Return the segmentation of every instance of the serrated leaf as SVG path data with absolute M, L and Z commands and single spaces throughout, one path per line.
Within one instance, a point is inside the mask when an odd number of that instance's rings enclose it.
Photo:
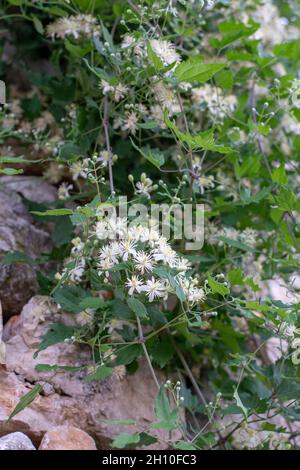
M 224 296 L 230 293 L 230 291 L 228 287 L 227 287 L 223 284 L 219 282 L 214 279 L 209 275 L 207 280 L 209 285 L 212 290 L 213 293 L 217 293 L 223 296 Z
M 61 323 L 54 323 L 43 337 L 41 342 L 37 350 L 34 354 L 35 359 L 41 351 L 55 344 L 64 342 L 64 340 L 69 338 L 73 336 L 75 329 L 75 327 L 65 325 Z
M 132 311 L 138 316 L 142 318 L 147 318 L 148 316 L 147 310 L 143 303 L 137 299 L 133 297 L 129 297 L 127 301 L 127 304 Z
M 179 441 L 175 443 L 173 447 L 176 449 L 181 450 L 187 451 L 190 450 L 197 450 L 197 449 L 192 443 L 184 441 Z
M 79 306 L 80 309 L 85 310 L 89 308 L 96 309 L 103 308 L 109 305 L 109 302 L 99 298 L 95 297 L 86 297 L 80 301 Z
M 185 81 L 185 82 L 196 81 L 200 83 L 205 83 L 210 79 L 218 72 L 223 69 L 227 65 L 222 63 L 212 64 L 207 64 L 203 63 L 202 59 L 198 57 L 192 57 L 181 63 L 177 66 L 174 73 L 177 78 L 180 82 Z
M 63 286 L 57 288 L 53 295 L 55 302 L 61 306 L 66 311 L 74 313 L 78 313 L 84 309 L 81 303 L 85 299 L 90 297 L 87 292 L 79 286 Z
M 100 381 L 105 379 L 111 376 L 113 372 L 113 369 L 110 367 L 102 366 L 98 366 L 94 372 L 86 376 L 85 379 L 86 382 L 96 381 Z
M 130 434 L 125 432 L 124 433 L 120 433 L 114 440 L 112 444 L 113 447 L 122 449 L 130 445 L 134 444 L 138 444 L 140 440 L 140 436 L 139 433 Z

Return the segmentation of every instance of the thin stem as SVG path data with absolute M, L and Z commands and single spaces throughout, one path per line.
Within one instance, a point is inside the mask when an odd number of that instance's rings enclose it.
M 113 180 L 112 163 L 112 152 L 110 144 L 109 132 L 108 128 L 109 124 L 109 107 L 108 98 L 106 95 L 104 98 L 104 108 L 103 125 L 105 136 L 106 146 L 109 156 L 108 162 L 109 178 L 110 190 L 112 195 L 114 195 L 114 184 Z
M 151 362 L 151 360 L 146 347 L 145 340 L 141 324 L 141 323 L 139 318 L 137 314 L 136 316 L 138 328 L 139 337 L 139 341 L 142 346 L 144 353 L 150 369 L 153 379 L 159 391 L 160 387 L 158 380 Z
M 171 340 L 178 356 L 191 382 L 200 401 L 206 406 L 207 402 L 197 382 L 194 377 L 192 372 L 183 355 L 175 343 L 172 337 L 171 336 Z
M 296 237 L 291 226 L 289 218 L 292 218 L 291 214 L 288 212 L 284 212 L 283 217 L 283 219 L 286 224 L 289 234 L 290 235 L 297 250 L 300 254 L 300 246 Z

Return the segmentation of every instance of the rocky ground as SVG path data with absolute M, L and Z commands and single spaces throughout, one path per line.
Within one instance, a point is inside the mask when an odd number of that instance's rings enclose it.
M 75 344 L 63 343 L 53 345 L 42 351 L 34 359 L 34 354 L 43 336 L 57 319 L 67 325 L 74 325 L 74 316 L 59 311 L 49 297 L 37 295 L 38 285 L 34 268 L 30 265 L 23 263 L 6 264 L 2 261 L 6 254 L 13 251 L 21 251 L 33 259 L 37 258 L 52 250 L 51 231 L 53 227 L 48 223 L 36 223 L 23 200 L 32 200 L 37 203 L 48 203 L 54 201 L 57 197 L 55 188 L 40 178 L 28 176 L 2 176 L 0 180 L 0 287 L 2 308 L 0 317 L 0 450 L 49 450 L 74 449 L 83 450 L 106 449 L 117 434 L 125 431 L 132 432 L 132 428 L 121 425 L 111 424 L 110 420 L 135 420 L 139 431 L 145 431 L 154 418 L 153 405 L 157 390 L 147 367 L 142 363 L 135 375 L 115 376 L 100 382 L 88 382 L 84 380 L 86 372 L 37 372 L 36 368 L 37 364 L 58 364 L 66 366 L 78 366 L 89 363 L 89 351 Z M 22 396 L 30 391 L 38 382 L 43 388 L 42 393 L 27 407 L 12 419 L 7 419 Z M 266 289 L 276 299 L 286 301 L 284 289 L 277 280 L 270 282 Z M 277 345 L 270 342 L 265 352 L 267 360 L 274 363 L 278 357 Z M 162 383 L 167 378 L 158 372 L 159 379 Z M 163 431 L 158 431 L 163 442 L 164 435 Z
M 38 287 L 33 267 L 27 264 L 19 263 L 7 265 L 1 262 L 6 253 L 13 251 L 21 251 L 34 259 L 51 250 L 51 224 L 36 223 L 25 206 L 22 198 L 41 203 L 56 200 L 56 189 L 41 179 L 34 177 L 0 177 L 0 286 L 2 309 L 0 322 L 0 449 L 40 450 L 61 449 L 100 449 L 107 448 L 114 437 L 119 433 L 130 429 L 122 425 L 108 424 L 108 420 L 132 419 L 136 421 L 138 429 L 145 430 L 153 420 L 153 404 L 157 391 L 147 367 L 141 366 L 134 375 L 127 375 L 123 378 L 115 376 L 104 381 L 87 383 L 84 379 L 86 372 L 41 373 L 35 370 L 36 364 L 59 364 L 73 366 L 89 363 L 89 352 L 83 348 L 73 344 L 56 344 L 41 352 L 35 360 L 33 356 L 43 336 L 56 319 L 68 325 L 75 323 L 72 315 L 59 312 L 49 297 L 36 295 Z M 22 396 L 30 391 L 38 382 L 43 386 L 43 391 L 31 404 L 11 420 L 6 420 Z

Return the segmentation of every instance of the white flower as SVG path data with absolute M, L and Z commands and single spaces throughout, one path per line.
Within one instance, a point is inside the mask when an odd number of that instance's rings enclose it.
M 179 63 L 181 59 L 178 53 L 176 52 L 175 47 L 171 42 L 164 40 L 151 39 L 150 42 L 151 47 L 157 56 L 161 59 L 162 63 L 166 66 L 171 64 L 174 63 Z
M 69 191 L 73 189 L 73 185 L 65 182 L 64 182 L 59 186 L 58 191 L 58 198 L 61 200 L 69 199 L 70 195 Z
M 145 173 L 142 173 L 141 177 L 141 181 L 140 181 L 136 183 L 136 187 L 135 194 L 140 195 L 144 195 L 150 198 L 150 193 L 158 188 L 157 187 L 156 185 L 153 185 L 153 181 L 149 178 L 147 177 Z
M 192 99 L 194 103 L 202 105 L 206 104 L 210 115 L 212 118 L 221 122 L 223 121 L 226 116 L 230 114 L 234 111 L 237 104 L 237 97 L 234 95 L 224 95 L 222 89 L 208 84 L 205 84 L 203 87 L 192 89 Z
M 125 97 L 129 90 L 129 89 L 127 86 L 120 83 L 114 88 L 113 93 L 114 101 L 117 102 L 118 102 Z
M 127 218 L 113 217 L 112 217 L 107 220 L 107 222 L 109 229 L 110 234 L 110 238 L 114 238 L 118 237 L 123 238 L 126 236 L 127 232 Z
M 87 161 L 79 161 L 72 163 L 70 169 L 72 176 L 73 180 L 75 181 L 80 177 L 84 179 L 88 178 L 87 177 L 88 172 L 86 171 L 88 170 L 87 165 Z
M 95 227 L 96 237 L 101 240 L 103 240 L 107 238 L 109 232 L 108 231 L 107 221 L 101 220 L 97 222 Z
M 109 93 L 114 91 L 114 87 L 107 82 L 106 80 L 102 79 L 99 86 L 102 90 L 103 95 L 107 95 Z
M 142 289 L 142 287 L 141 287 L 143 283 L 142 282 L 137 276 L 133 275 L 131 279 L 127 279 L 127 281 L 125 284 L 129 289 L 128 291 L 129 295 L 133 295 L 135 291 L 138 293 L 140 293 Z
M 114 263 L 110 258 L 103 258 L 105 259 L 100 259 L 98 266 L 100 269 L 98 272 L 99 277 L 100 276 L 104 273 L 107 278 L 109 276 L 109 272 L 108 270 L 114 267 L 115 264 Z
M 115 250 L 113 246 L 109 244 L 110 245 L 105 245 L 105 246 L 101 248 L 99 255 L 100 259 L 103 260 L 103 259 L 107 259 L 113 262 L 114 263 L 118 263 L 117 255 Z
M 83 311 L 76 315 L 75 320 L 78 325 L 83 326 L 92 323 L 92 322 L 94 319 L 95 314 L 95 310 L 90 308 L 87 308 L 87 309 Z
M 138 251 L 134 256 L 135 263 L 136 269 L 142 273 L 143 274 L 147 271 L 152 271 L 154 264 L 152 256 L 143 251 Z
M 69 278 L 72 282 L 77 283 L 79 283 L 82 279 L 84 272 L 86 263 L 84 258 L 81 258 L 77 260 L 77 264 L 74 268 L 70 270 L 69 274 Z
M 191 264 L 187 259 L 182 257 L 178 257 L 175 264 L 176 269 L 181 273 L 184 273 L 191 268 Z
M 80 15 L 65 17 L 60 18 L 47 26 L 47 35 L 53 39 L 56 37 L 63 39 L 68 36 L 73 36 L 77 40 L 81 35 L 84 36 L 90 37 L 94 35 L 99 35 L 99 27 L 96 20 L 92 15 L 88 15 L 80 14 Z
M 137 121 L 138 123 L 137 114 L 134 112 L 129 112 L 131 113 L 126 113 L 127 117 L 127 121 L 122 125 L 122 130 L 124 131 L 128 130 L 132 135 L 135 135 L 137 127 Z
M 133 45 L 135 41 L 134 37 L 130 36 L 131 35 L 126 34 L 123 39 L 122 44 L 121 42 L 121 47 L 122 49 L 126 49 Z
M 177 254 L 170 246 L 167 242 L 162 241 L 157 248 L 153 250 L 153 258 L 157 261 L 162 261 L 167 264 L 174 266 L 176 262 Z
M 147 280 L 146 285 L 142 287 L 142 290 L 147 293 L 146 294 L 148 297 L 150 302 L 154 301 L 156 297 L 157 298 L 162 298 L 166 299 L 167 293 L 167 289 L 166 284 L 165 284 L 159 280 L 157 280 L 153 277 L 149 280 Z
M 76 255 L 81 252 L 84 247 L 84 244 L 79 237 L 77 237 L 71 241 L 73 245 L 73 247 L 71 251 L 72 255 Z
M 121 242 L 120 246 L 120 250 L 123 257 L 123 261 L 127 262 L 129 255 L 135 255 L 136 253 L 136 242 L 135 242 L 131 240 L 125 240 Z
M 173 93 L 173 91 L 168 88 L 167 88 L 160 82 L 154 86 L 153 92 L 157 100 L 160 104 L 162 108 L 163 109 L 167 108 L 170 114 L 178 113 L 181 110 L 180 105 L 178 101 L 175 97 Z

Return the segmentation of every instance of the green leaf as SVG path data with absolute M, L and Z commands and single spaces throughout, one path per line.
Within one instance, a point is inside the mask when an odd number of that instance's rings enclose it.
M 86 376 L 85 381 L 87 382 L 96 381 L 100 381 L 105 379 L 111 376 L 113 372 L 113 369 L 110 367 L 103 366 L 99 366 L 94 372 Z
M 172 344 L 168 338 L 162 338 L 153 343 L 153 347 L 149 350 L 152 358 L 155 363 L 159 365 L 161 368 L 165 367 L 167 363 L 171 360 L 175 353 L 175 350 Z
M 214 151 L 225 154 L 233 153 L 235 151 L 228 147 L 221 145 L 215 143 L 214 137 L 214 133 L 213 128 L 193 135 L 189 133 L 181 133 L 174 123 L 169 119 L 168 115 L 168 111 L 169 110 L 165 109 L 164 114 L 164 120 L 167 127 L 171 129 L 179 140 L 187 143 L 189 147 L 193 150 L 200 149 Z
M 273 196 L 273 200 L 280 210 L 289 212 L 295 210 L 299 210 L 299 206 L 300 204 L 297 197 L 293 191 L 291 189 L 281 185 L 279 194 L 277 196 Z
M 89 308 L 96 309 L 104 308 L 105 307 L 109 305 L 109 302 L 104 300 L 100 298 L 94 297 L 87 297 L 80 301 L 79 306 L 81 310 L 85 310 Z
M 155 400 L 155 413 L 158 420 L 158 423 L 153 423 L 152 427 L 158 429 L 166 429 L 171 430 L 176 428 L 178 415 L 178 411 L 176 408 L 172 410 L 164 386 L 161 387 Z
M 68 161 L 76 159 L 81 153 L 79 147 L 73 143 L 66 143 L 60 148 L 59 157 L 60 160 L 64 160 L 64 161 L 68 160 Z
M 10 175 L 21 174 L 23 173 L 23 169 L 6 168 L 1 168 L 0 170 L 0 174 Z
M 118 425 L 131 425 L 135 426 L 136 425 L 136 421 L 132 420 L 105 420 L 105 423 L 109 424 Z
M 213 46 L 218 48 L 222 48 L 229 45 L 238 40 L 250 36 L 256 32 L 259 26 L 259 25 L 252 21 L 245 24 L 241 22 L 233 21 L 226 21 L 219 24 L 219 29 L 220 33 L 223 33 L 223 38 L 220 40 L 216 39 L 212 39 L 210 42 Z
M 223 297 L 228 294 L 230 293 L 230 291 L 228 287 L 227 287 L 223 284 L 219 282 L 214 279 L 209 275 L 208 278 L 208 283 L 213 293 L 217 293 L 223 296 Z
M 129 446 L 129 445 L 138 444 L 140 440 L 140 434 L 138 433 L 130 434 L 126 432 L 122 433 L 120 433 L 114 440 L 112 444 L 113 447 L 122 449 Z
M 0 157 L 0 163 L 23 163 L 30 162 L 30 160 L 27 160 L 22 157 L 23 156 L 18 157 L 6 156 L 2 156 L 4 157 Z M 32 164 L 32 161 L 31 162 Z
M 247 420 L 248 415 L 248 411 L 246 407 L 243 404 L 239 396 L 238 392 L 237 388 L 232 396 L 235 398 L 237 406 L 241 409 L 244 416 Z
M 284 164 L 282 164 L 272 172 L 272 180 L 278 183 L 283 184 L 287 184 L 288 182 L 288 178 L 286 174 Z
M 197 449 L 192 443 L 184 441 L 179 441 L 174 444 L 174 448 L 177 449 L 186 451 L 191 450 L 197 450 Z
M 165 162 L 165 158 L 163 154 L 157 149 L 151 149 L 148 147 L 142 147 L 141 149 L 134 143 L 132 139 L 130 139 L 133 146 L 140 154 L 157 168 L 160 168 Z
M 177 78 L 180 82 L 185 81 L 196 81 L 201 83 L 205 83 L 210 79 L 218 72 L 223 69 L 227 65 L 222 63 L 214 64 L 207 64 L 203 63 L 202 59 L 198 57 L 192 57 L 181 63 L 177 66 L 174 73 Z
M 43 388 L 40 384 L 36 384 L 29 392 L 22 397 L 10 415 L 8 419 L 9 420 L 10 420 L 19 413 L 32 403 L 34 400 L 40 393 L 43 389 Z
M 226 90 L 231 90 L 233 86 L 234 80 L 233 73 L 229 70 L 226 69 L 225 71 L 224 69 L 215 74 L 214 80 L 217 86 L 222 88 Z
M 155 68 L 155 69 L 160 70 L 164 69 L 164 66 L 161 60 L 153 50 L 151 46 L 150 41 L 147 41 L 147 51 L 148 57 L 153 64 Z
M 70 209 L 65 208 L 62 208 L 58 209 L 51 209 L 44 211 L 46 212 L 34 211 L 30 212 L 35 215 L 42 216 L 60 216 L 69 215 L 73 214 L 73 211 Z
M 64 340 L 73 336 L 76 327 L 69 326 L 59 323 L 54 323 L 43 337 L 41 342 L 37 350 L 34 354 L 35 359 L 41 351 L 55 344 L 64 342 Z
M 217 238 L 219 239 L 219 240 L 228 245 L 239 249 L 243 251 L 250 252 L 255 252 L 255 249 L 248 245 L 240 241 L 232 239 L 230 239 L 226 237 L 221 236 Z
M 17 251 L 13 251 L 15 252 L 10 252 L 6 254 L 2 260 L 3 265 L 10 265 L 16 263 L 22 263 L 26 264 L 33 265 L 35 264 L 34 260 L 31 258 L 25 253 Z
M 137 299 L 133 297 L 129 297 L 127 301 L 127 304 L 132 311 L 139 317 L 143 318 L 147 318 L 148 316 L 148 314 L 146 308 L 142 302 Z
M 134 345 L 130 345 L 122 347 L 116 352 L 117 359 L 116 360 L 116 365 L 128 365 L 132 363 L 135 360 L 142 355 L 142 349 L 141 345 L 137 344 L 132 344 Z
M 74 313 L 78 313 L 86 308 L 81 307 L 85 305 L 80 303 L 84 301 L 84 299 L 89 298 L 88 292 L 78 286 L 62 286 L 57 288 L 53 295 L 55 302 L 61 306 L 65 310 Z
M 55 365 L 45 364 L 38 364 L 35 366 L 35 370 L 38 372 L 57 372 L 61 371 L 68 372 L 77 372 L 81 370 L 83 368 L 80 366 L 68 366 L 53 364 Z
M 44 28 L 42 23 L 37 16 L 33 16 L 32 18 L 33 22 L 35 28 L 38 33 L 43 34 L 44 32 Z
M 236 268 L 229 271 L 228 276 L 230 283 L 232 286 L 235 285 L 243 285 L 244 283 L 244 277 L 242 272 L 240 268 Z

